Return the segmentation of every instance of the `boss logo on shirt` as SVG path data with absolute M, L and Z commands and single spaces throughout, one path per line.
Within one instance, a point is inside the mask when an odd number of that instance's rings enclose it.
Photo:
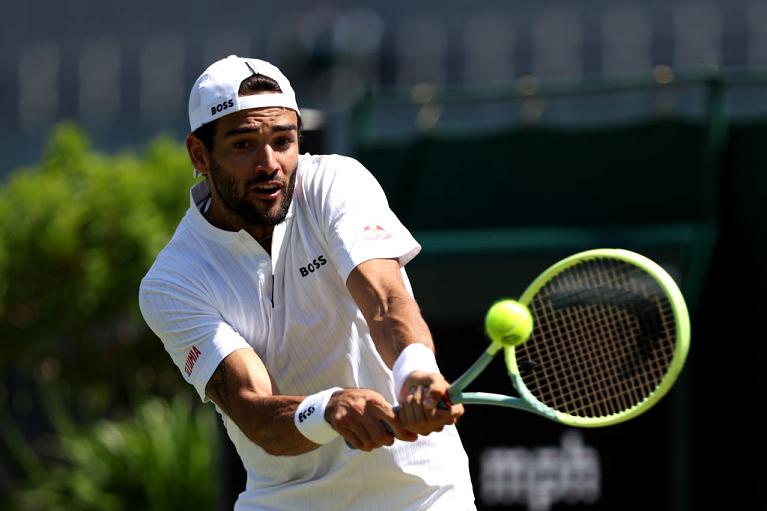
M 317 270 L 322 266 L 328 263 L 324 255 L 320 255 L 307 265 L 298 269 L 302 277 L 305 277 Z
M 315 408 L 314 406 L 310 406 L 305 410 L 303 411 L 298 414 L 298 418 L 300 423 L 304 422 L 310 416 L 315 412 Z
M 215 115 L 223 111 L 234 107 L 234 103 L 232 99 L 225 101 L 214 106 L 211 106 L 211 115 Z

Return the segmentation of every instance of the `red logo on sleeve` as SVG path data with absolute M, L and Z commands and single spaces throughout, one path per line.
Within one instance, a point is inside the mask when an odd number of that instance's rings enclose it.
M 189 352 L 186 359 L 185 369 L 186 375 L 190 376 L 193 370 L 195 364 L 202 352 L 194 345 Z
M 378 240 L 383 240 L 391 238 L 391 234 L 379 225 L 366 225 L 363 229 L 363 235 L 365 239 L 369 241 Z

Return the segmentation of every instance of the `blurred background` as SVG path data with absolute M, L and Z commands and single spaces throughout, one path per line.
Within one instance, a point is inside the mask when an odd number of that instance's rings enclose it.
M 190 85 L 209 63 L 231 54 L 264 58 L 280 66 L 295 87 L 307 126 L 304 151 L 344 153 L 358 158 L 378 177 L 394 210 L 422 243 L 424 252 L 408 267 L 416 295 L 437 340 L 442 371 L 454 378 L 483 347 L 482 318 L 489 303 L 502 296 L 518 296 L 535 275 L 560 258 L 580 250 L 608 246 L 633 249 L 658 261 L 677 279 L 687 299 L 693 320 L 692 351 L 679 384 L 654 410 L 632 422 L 603 430 L 573 430 L 516 412 L 473 407 L 461 423 L 479 509 L 764 509 L 767 429 L 758 412 L 766 386 L 764 337 L 756 320 L 764 313 L 767 177 L 767 0 L 630 0 L 435 2 L 314 1 L 204 4 L 172 1 L 115 5 L 82 1 L 5 2 L 0 19 L 0 300 L 0 510 L 228 509 L 244 483 L 241 466 L 223 437 L 213 408 L 199 404 L 137 312 L 137 284 L 184 214 L 193 177 L 182 143 L 188 129 L 186 106 Z M 475 387 L 494 386 L 507 378 L 501 361 Z

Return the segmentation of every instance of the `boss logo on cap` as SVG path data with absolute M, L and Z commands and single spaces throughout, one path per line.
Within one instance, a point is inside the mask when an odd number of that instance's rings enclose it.
M 215 115 L 230 108 L 234 108 L 234 103 L 232 99 L 225 101 L 214 106 L 211 106 L 211 115 Z

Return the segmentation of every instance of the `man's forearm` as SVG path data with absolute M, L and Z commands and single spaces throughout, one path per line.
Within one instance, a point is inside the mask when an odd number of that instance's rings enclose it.
M 296 410 L 305 397 L 301 396 L 252 396 L 244 395 L 233 420 L 248 438 L 265 450 L 269 454 L 277 456 L 293 456 L 305 453 L 316 449 L 319 445 L 309 440 L 295 427 L 294 420 Z
M 406 292 L 389 295 L 368 322 L 372 337 L 376 347 L 387 365 L 391 368 L 402 350 L 409 344 L 416 342 L 424 344 L 433 351 L 434 347 L 430 331 L 415 300 Z
M 260 396 L 246 397 L 243 401 L 251 404 L 234 413 L 237 417 L 235 421 L 248 438 L 270 454 L 277 456 L 291 456 L 303 454 L 312 450 L 340 435 L 356 448 L 368 451 L 386 445 L 392 445 L 394 439 L 381 424 L 386 419 L 400 440 L 413 441 L 417 438 L 414 434 L 399 427 L 391 405 L 378 393 L 369 389 L 329 389 L 308 397 L 296 396 Z M 294 423 L 296 411 L 303 412 L 311 410 L 311 415 L 300 431 Z M 316 406 L 317 401 L 323 395 L 330 396 L 326 405 Z M 312 424 L 312 420 L 321 422 Z M 307 409 L 307 404 L 313 405 Z M 307 438 L 320 442 L 316 443 Z
M 206 394 L 228 418 L 234 421 L 246 437 L 272 455 L 296 455 L 316 449 L 318 445 L 310 441 L 299 432 L 294 423 L 295 411 L 303 400 L 304 396 L 287 396 L 276 394 L 277 390 L 260 360 L 251 350 L 238 350 L 229 355 L 218 367 L 210 379 L 206 387 Z
M 352 271 L 347 280 L 347 286 L 355 301 L 362 312 L 368 324 L 374 344 L 386 364 L 391 368 L 402 350 L 409 344 L 416 342 L 423 343 L 433 351 L 434 347 L 429 329 L 415 300 L 407 290 L 400 271 L 399 262 L 394 259 L 374 259 L 360 264 Z
M 440 373 L 434 354 L 434 346 L 430 332 L 417 304 L 405 285 L 398 261 L 394 259 L 373 259 L 360 264 L 350 273 L 346 285 L 367 321 L 373 341 L 381 357 L 393 371 L 395 397 L 400 404 L 398 416 L 406 431 L 425 435 L 440 430 L 446 425 L 453 424 L 463 412 L 462 405 L 455 405 L 446 410 L 438 408 L 437 404 L 448 392 L 449 384 Z

